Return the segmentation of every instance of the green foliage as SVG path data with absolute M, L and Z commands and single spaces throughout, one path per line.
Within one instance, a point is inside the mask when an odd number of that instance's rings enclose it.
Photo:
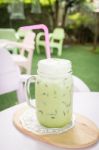
M 73 7 L 74 5 L 78 5 L 86 1 L 84 0 L 66 0 L 67 6 L 68 7 Z
M 95 24 L 94 16 L 91 16 L 91 13 L 90 16 L 83 12 L 75 12 L 77 13 L 70 14 L 68 17 L 69 21 L 68 21 L 71 28 L 77 28 L 81 26 L 89 27 L 90 26 Z
M 44 5 L 54 4 L 56 0 L 39 0 L 42 6 L 43 5 L 46 6 Z M 1 5 L 3 3 L 9 3 L 14 1 L 12 0 L 0 0 Z M 32 0 L 23 0 L 24 3 L 32 3 Z M 17 1 L 18 0 L 16 0 L 16 1 Z
M 56 0 L 40 0 L 41 5 L 46 6 L 47 5 L 51 5 L 49 4 L 53 5 L 54 4 Z
M 66 23 L 66 28 L 67 28 L 73 32 L 70 33 L 73 33 L 74 37 L 75 35 L 77 39 L 80 43 L 81 41 L 84 42 L 84 41 L 87 42 L 92 41 L 93 39 L 94 30 L 96 23 L 96 19 L 93 12 L 94 10 L 93 4 L 88 2 L 84 2 L 84 3 L 79 5 L 79 7 L 75 7 L 72 12 L 71 10 L 68 14 L 66 20 L 67 18 Z M 81 39 L 82 37 L 82 41 Z

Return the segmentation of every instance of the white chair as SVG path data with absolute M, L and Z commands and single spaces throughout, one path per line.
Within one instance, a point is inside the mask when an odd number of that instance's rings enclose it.
M 16 33 L 16 35 L 20 42 L 21 40 L 22 42 L 22 38 L 23 40 L 29 31 L 32 32 L 32 30 L 24 30 L 20 28 L 19 27 Z
M 78 77 L 73 75 L 73 79 L 74 91 L 77 92 L 90 92 L 90 90 L 88 86 L 83 82 L 85 81 L 83 81 L 79 78 Z
M 23 85 L 23 81 L 21 76 L 20 71 L 18 67 L 13 61 L 11 57 L 11 54 L 6 50 L 8 49 L 0 49 L 0 69 L 1 67 L 0 72 L 0 95 L 3 94 L 8 93 L 14 91 L 16 91 L 18 100 L 19 102 L 20 103 L 24 101 L 25 101 L 24 89 Z
M 54 49 L 57 49 L 58 52 L 57 53 L 58 56 L 61 56 L 62 55 L 62 51 L 63 43 L 65 37 L 65 33 L 63 28 L 55 28 L 52 34 L 51 32 L 49 35 L 50 43 L 51 52 L 53 52 Z M 40 52 L 40 46 L 46 47 L 45 46 L 44 34 L 45 33 L 41 32 L 37 34 L 36 43 L 36 48 L 38 55 Z
M 4 39 L 13 41 L 17 41 L 17 38 L 15 29 L 11 28 L 0 28 L 0 39 Z
M 6 48 L 10 51 L 12 51 L 13 48 L 13 52 L 16 53 L 17 53 L 17 49 L 10 44 L 8 43 L 11 42 L 17 42 L 18 41 L 18 37 L 17 37 L 15 29 L 11 28 L 0 28 L 0 47 Z
M 34 32 L 30 32 L 30 30 L 26 35 L 22 43 L 23 44 L 13 42 L 15 43 L 12 43 L 16 46 L 14 47 L 18 47 L 20 48 L 19 50 L 19 54 L 12 54 L 12 57 L 13 59 L 16 63 L 21 69 L 25 69 L 25 70 L 27 74 L 31 74 L 32 65 L 32 61 L 34 49 L 35 41 L 34 42 L 35 37 L 35 33 Z

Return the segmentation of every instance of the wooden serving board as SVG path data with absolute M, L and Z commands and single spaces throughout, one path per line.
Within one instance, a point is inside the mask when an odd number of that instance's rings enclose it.
M 87 118 L 78 114 L 76 115 L 76 119 L 74 128 L 71 129 L 66 132 L 60 134 L 54 135 L 56 134 L 50 135 L 38 135 L 27 130 L 23 128 L 19 118 L 26 109 L 27 108 L 22 108 L 24 109 L 21 109 L 15 112 L 13 119 L 13 122 L 16 128 L 19 129 L 22 133 L 27 135 L 33 138 L 34 139 L 39 140 L 46 143 L 63 148 L 84 148 L 90 146 L 94 144 L 98 141 L 99 141 L 99 130 L 93 122 Z

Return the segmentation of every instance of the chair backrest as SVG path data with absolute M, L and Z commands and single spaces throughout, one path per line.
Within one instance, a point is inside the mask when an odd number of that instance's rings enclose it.
M 52 38 L 54 39 L 63 40 L 65 37 L 65 33 L 63 28 L 55 28 L 53 32 Z
M 23 47 L 20 51 L 21 56 L 22 55 L 25 55 L 25 51 L 29 52 L 27 53 L 31 53 L 31 51 L 33 51 L 35 44 L 35 40 L 34 42 L 35 38 L 35 33 L 31 31 L 29 31 L 25 36 L 25 37 L 22 43 L 22 47 Z
M 16 35 L 16 31 L 14 29 L 6 28 L 0 28 L 0 39 L 5 39 L 13 41 L 17 41 Z
M 24 30 L 20 28 L 17 30 L 17 34 L 16 32 L 17 36 L 21 39 L 24 39 L 27 34 L 29 31 L 30 30 Z M 30 32 L 32 32 L 31 29 Z
M 15 44 L 18 49 L 19 47 L 19 53 L 17 54 L 13 54 L 12 56 L 13 60 L 20 68 L 24 68 L 27 72 L 28 73 L 30 74 L 31 73 L 32 61 L 34 49 L 35 43 L 34 39 L 35 41 L 35 33 L 31 31 L 29 31 L 25 36 L 24 40 L 20 43 L 21 42 L 17 43 L 19 42 L 13 42 L 13 44 Z

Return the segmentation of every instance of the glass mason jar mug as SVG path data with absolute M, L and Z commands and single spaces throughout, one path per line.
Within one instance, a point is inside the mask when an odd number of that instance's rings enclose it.
M 73 93 L 72 76 L 72 72 L 71 63 L 69 60 L 61 59 L 49 58 L 51 59 L 46 59 L 39 61 L 38 66 L 38 74 L 37 76 L 33 76 L 27 80 L 26 84 L 27 102 L 28 100 L 30 105 L 31 105 L 30 100 L 31 99 L 29 95 L 30 95 L 30 84 L 32 81 L 35 82 L 35 92 L 36 112 L 37 118 L 40 124 L 47 127 L 52 128 L 58 128 L 63 127 L 71 123 L 72 119 L 72 111 L 73 113 L 72 106 L 73 104 L 72 99 Z

